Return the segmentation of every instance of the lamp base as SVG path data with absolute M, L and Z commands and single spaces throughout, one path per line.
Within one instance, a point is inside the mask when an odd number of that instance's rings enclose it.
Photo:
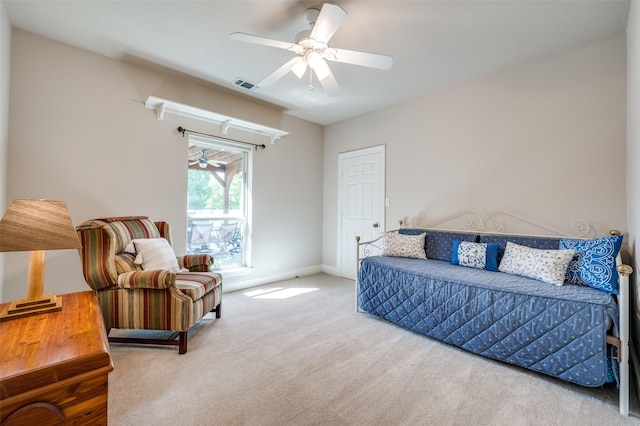
M 62 299 L 50 294 L 46 294 L 34 299 L 22 298 L 15 301 L 6 306 L 0 314 L 0 321 L 4 321 L 33 315 L 58 311 L 62 310 Z

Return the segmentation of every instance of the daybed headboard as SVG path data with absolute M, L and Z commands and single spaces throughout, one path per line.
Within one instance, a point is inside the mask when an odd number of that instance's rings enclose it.
M 594 227 L 581 220 L 573 220 L 570 231 L 562 231 L 543 224 L 533 219 L 500 210 L 492 210 L 482 214 L 469 210 L 463 210 L 441 218 L 429 220 L 424 213 L 408 218 L 398 220 L 400 228 L 411 228 L 438 231 L 463 232 L 478 234 L 506 234 L 513 236 L 551 238 L 561 238 L 586 239 L 598 236 Z M 373 241 L 362 241 L 356 236 L 358 250 L 356 264 L 366 257 L 382 253 L 384 240 L 384 233 Z M 615 229 L 606 231 L 609 234 L 619 235 L 620 231 Z M 392 232 L 398 229 L 387 231 Z
M 428 220 L 423 213 L 410 218 L 404 218 L 399 221 L 401 227 L 421 228 L 482 233 L 506 233 L 515 235 L 565 237 L 574 238 L 587 238 L 596 236 L 596 231 L 592 226 L 581 220 L 574 220 L 571 224 L 571 230 L 567 232 L 550 227 L 530 218 L 499 210 L 492 210 L 482 214 L 469 210 L 463 210 L 435 220 Z

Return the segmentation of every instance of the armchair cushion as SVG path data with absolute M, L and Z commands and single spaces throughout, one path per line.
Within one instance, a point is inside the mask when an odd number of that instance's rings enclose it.
M 117 273 L 120 274 L 126 272 L 140 271 L 142 269 L 141 265 L 135 264 L 135 254 L 127 253 L 121 253 L 114 256 L 114 261 Z
M 176 277 L 175 273 L 165 270 L 150 270 L 148 271 L 142 271 L 128 272 L 118 275 L 118 285 L 120 288 L 131 289 L 137 288 L 158 289 L 166 289 L 176 284 Z
M 131 216 L 133 217 L 118 217 L 99 219 L 98 220 L 108 223 L 114 233 L 115 239 L 115 243 L 114 247 L 115 253 L 121 253 L 132 239 L 139 238 L 160 238 L 161 234 L 153 221 L 145 217 Z
M 221 276 L 216 273 L 205 272 L 199 273 L 187 272 L 189 273 L 176 273 L 176 283 L 181 292 L 189 296 L 194 300 L 198 300 L 208 293 L 214 290 L 221 283 Z

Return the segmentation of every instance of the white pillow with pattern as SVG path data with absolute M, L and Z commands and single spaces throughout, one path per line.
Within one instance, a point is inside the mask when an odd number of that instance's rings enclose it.
M 564 283 L 568 266 L 575 254 L 575 250 L 571 249 L 561 250 L 546 250 L 533 248 L 516 244 L 511 242 L 507 242 L 505 252 L 498 269 L 502 272 L 523 276 L 559 286 Z
M 137 254 L 135 261 L 136 264 L 140 264 L 143 270 L 168 270 L 174 272 L 179 272 L 180 270 L 174 251 L 168 242 L 165 238 L 149 238 L 147 239 L 136 239 L 132 240 Z
M 459 265 L 481 269 L 485 269 L 487 261 L 487 243 L 480 243 L 461 241 L 458 247 L 458 259 Z
M 400 234 L 395 232 L 389 232 L 385 234 L 385 239 L 383 256 L 404 257 L 422 259 L 427 259 L 425 248 L 425 243 L 426 233 L 415 235 Z

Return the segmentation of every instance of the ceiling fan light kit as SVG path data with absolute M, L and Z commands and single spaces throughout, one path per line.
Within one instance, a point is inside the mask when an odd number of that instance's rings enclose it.
M 214 160 L 210 160 L 207 155 L 207 149 L 202 149 L 199 154 L 201 156 L 197 160 L 189 162 L 189 166 L 197 164 L 199 168 L 206 169 L 210 165 L 214 167 L 214 168 L 221 167 L 227 164 L 227 162 L 223 161 Z
M 303 77 L 307 67 L 307 63 L 304 59 L 297 57 L 295 62 L 291 69 L 292 72 L 300 79 Z
M 327 61 L 339 62 L 384 70 L 388 69 L 394 64 L 391 56 L 333 48 L 327 45 L 348 14 L 340 6 L 325 3 L 320 10 L 313 8 L 307 9 L 302 16 L 312 29 L 301 31 L 296 35 L 294 44 L 286 42 L 238 32 L 230 34 L 230 39 L 247 42 L 288 50 L 295 53 L 296 57 L 290 60 L 255 85 L 260 88 L 267 87 L 291 71 L 301 80 L 306 71 L 310 67 L 310 81 L 309 88 L 313 90 L 312 79 L 314 73 L 329 96 L 337 96 L 340 90 Z

